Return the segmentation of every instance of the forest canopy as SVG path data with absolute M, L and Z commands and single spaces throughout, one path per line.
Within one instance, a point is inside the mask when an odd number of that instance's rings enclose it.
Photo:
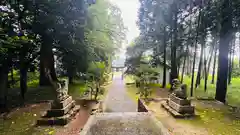
M 73 0 L 40 0 L 12 0 L 8 1 L 0 1 L 0 8 L 1 23 L 0 30 L 0 107 L 6 107 L 8 89 L 18 83 L 21 90 L 21 97 L 24 98 L 28 85 L 27 86 L 28 74 L 31 72 L 39 72 L 39 77 L 38 81 L 40 86 L 50 85 L 50 81 L 58 81 L 60 77 L 68 77 L 71 84 L 75 78 L 82 77 L 83 74 L 88 74 L 93 67 L 93 63 L 96 63 L 97 68 L 101 74 L 106 73 L 111 71 L 111 62 L 115 54 L 121 46 L 125 39 L 126 28 L 123 23 L 120 9 L 115 5 L 106 0 L 95 1 Z M 10 79 L 9 75 L 10 73 L 19 75 L 19 80 Z

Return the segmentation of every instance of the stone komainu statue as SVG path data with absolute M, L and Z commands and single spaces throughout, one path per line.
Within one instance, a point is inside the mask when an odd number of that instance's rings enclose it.
M 68 84 L 68 81 L 67 80 L 63 80 L 61 81 L 60 81 L 56 83 L 57 85 L 56 91 L 57 95 L 57 99 L 61 101 L 65 99 L 68 95 L 68 86 L 67 88 Z
M 187 85 L 185 84 L 181 84 L 179 80 L 178 79 L 174 79 L 172 83 L 173 94 L 177 97 L 184 99 L 188 98 L 187 97 L 187 93 L 186 91 L 187 89 Z

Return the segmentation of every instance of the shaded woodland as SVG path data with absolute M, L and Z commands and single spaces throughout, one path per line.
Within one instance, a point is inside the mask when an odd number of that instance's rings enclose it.
M 4 0 L 0 2 L 0 14 L 1 18 L 0 23 L 0 103 L 1 112 L 10 107 L 7 101 L 11 100 L 10 95 L 10 90 L 17 88 L 13 93 L 19 93 L 23 103 L 29 87 L 49 86 L 51 81 L 58 81 L 59 79 L 67 77 L 71 85 L 75 80 L 82 80 L 87 81 L 96 85 L 102 84 L 107 78 L 111 70 L 111 62 L 115 54 L 119 49 L 125 39 L 125 34 L 126 30 L 121 17 L 121 12 L 119 8 L 105 0 L 101 1 L 90 0 L 86 1 L 82 0 L 62 0 L 58 1 L 52 0 Z
M 166 69 L 168 65 L 171 67 L 170 77 L 170 81 L 177 78 L 183 83 L 187 83 L 189 90 L 189 97 L 197 96 L 196 92 L 201 91 L 207 93 L 210 85 L 211 85 L 211 89 L 214 93 L 214 98 L 219 101 L 224 103 L 226 102 L 227 90 L 232 84 L 232 78 L 238 81 L 240 69 L 240 57 L 239 53 L 240 47 L 239 37 L 240 19 L 240 1 L 236 0 L 155 0 L 140 0 L 140 8 L 138 14 L 138 21 L 137 23 L 141 33 L 132 43 L 127 49 L 128 58 L 125 65 L 128 67 L 127 73 L 139 76 L 136 71 L 141 70 L 143 56 L 146 51 L 151 49 L 152 53 L 149 57 L 150 61 L 146 64 L 151 68 L 155 68 L 159 65 L 164 65 L 164 72 L 160 75 L 163 79 L 162 87 L 164 88 L 169 84 L 166 84 Z

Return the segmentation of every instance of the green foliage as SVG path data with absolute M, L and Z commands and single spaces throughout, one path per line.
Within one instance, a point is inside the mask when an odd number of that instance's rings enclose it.
M 78 98 L 82 96 L 87 89 L 87 85 L 83 82 L 77 82 L 73 84 L 70 84 L 69 87 L 69 94 L 75 98 Z
M 93 62 L 89 64 L 88 72 L 87 72 L 90 77 L 91 77 L 92 81 L 100 81 L 103 77 L 106 70 L 106 67 L 104 62 Z
M 240 77 L 240 68 L 237 61 L 233 61 L 232 73 L 232 77 L 236 78 L 239 77 Z
M 232 77 L 240 77 L 240 68 L 238 67 L 233 67 L 232 72 Z
M 41 1 L 15 1 L 17 2 L 5 1 L 0 3 L 1 16 L 0 37 L 0 71 L 2 71 L 2 67 L 6 67 L 8 69 L 12 67 L 17 70 L 21 68 L 27 70 L 32 67 L 36 69 L 41 69 L 54 64 L 54 62 L 47 62 L 50 58 L 52 49 L 55 57 L 57 55 L 57 72 L 62 76 L 74 77 L 79 76 L 93 69 L 88 69 L 91 63 L 100 62 L 101 73 L 98 76 L 96 72 L 90 71 L 99 78 L 104 76 L 107 67 L 109 73 L 110 70 L 112 58 L 121 46 L 125 38 L 126 29 L 123 22 L 120 9 L 106 0 L 97 1 L 95 4 L 90 4 L 83 0 L 76 1 L 74 0 L 67 1 L 63 0 L 58 1 L 50 0 L 45 0 Z M 29 85 L 35 86 L 38 81 L 29 74 L 30 81 Z M 46 63 L 42 66 L 38 67 L 40 58 L 41 63 Z M 19 80 L 20 75 L 14 76 L 15 80 Z M 50 56 L 46 59 L 43 59 L 44 56 Z M 16 85 L 20 86 L 18 81 Z

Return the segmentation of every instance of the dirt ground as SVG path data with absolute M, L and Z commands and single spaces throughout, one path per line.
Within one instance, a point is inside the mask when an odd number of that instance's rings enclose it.
M 183 119 L 176 119 L 169 114 L 164 108 L 162 108 L 160 103 L 164 101 L 159 100 L 157 101 L 153 101 L 148 104 L 151 113 L 157 117 L 170 132 L 174 135 L 239 135 L 240 133 L 240 114 L 235 107 L 231 107 L 223 104 L 219 102 L 212 100 L 192 100 L 192 105 L 196 106 L 195 107 L 196 114 L 197 116 L 193 118 Z M 161 98 L 167 98 L 169 93 L 167 90 L 163 89 L 159 89 L 155 91 L 155 95 L 158 99 Z
M 91 110 L 93 104 L 89 104 L 86 106 L 82 106 L 78 114 L 76 115 L 74 120 L 73 120 L 67 125 L 63 128 L 56 131 L 56 135 L 78 135 L 80 132 L 82 128 L 83 128 L 87 121 L 90 116 Z
M 33 104 L 25 106 L 26 107 L 17 108 L 6 115 L 1 115 L 0 118 L 0 134 L 9 135 L 49 135 L 53 134 L 60 135 L 78 135 L 83 127 L 87 121 L 90 115 L 92 109 L 91 109 L 93 104 L 89 104 L 85 106 L 81 106 L 80 110 L 73 120 L 70 123 L 63 127 L 59 126 L 36 126 L 36 120 L 40 118 L 41 114 L 42 113 L 48 109 L 49 109 L 50 105 L 47 103 L 40 103 L 38 104 Z
M 208 133 L 206 129 L 194 126 L 188 124 L 180 123 L 161 107 L 160 106 L 160 102 L 150 102 L 149 107 L 151 113 L 156 116 L 169 131 L 171 133 L 174 135 L 208 135 Z
M 194 126 L 191 125 L 178 122 L 175 118 L 170 115 L 165 109 L 161 107 L 161 102 L 163 102 L 166 100 L 159 100 L 157 101 L 153 101 L 148 104 L 149 110 L 152 114 L 156 116 L 169 131 L 173 135 L 208 135 L 207 129 Z M 160 89 L 155 92 L 157 98 L 167 98 L 169 93 L 169 92 L 163 89 Z

